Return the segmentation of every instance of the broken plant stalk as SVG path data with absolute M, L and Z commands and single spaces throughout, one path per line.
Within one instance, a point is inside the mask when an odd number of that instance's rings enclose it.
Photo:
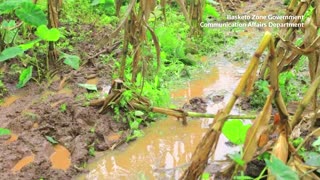
M 289 117 L 288 111 L 287 111 L 285 103 L 281 94 L 279 90 L 279 82 L 278 78 L 279 76 L 277 63 L 275 50 L 274 39 L 272 38 L 270 39 L 269 48 L 270 51 L 268 59 L 270 68 L 270 83 L 272 88 L 275 92 L 275 97 L 274 95 L 276 105 L 280 115 L 282 121 L 287 121 Z
M 292 120 L 290 121 L 290 125 L 292 128 L 298 123 L 301 118 L 301 116 L 306 107 L 310 104 L 310 102 L 314 96 L 314 94 L 319 86 L 320 84 L 320 74 L 312 83 L 308 90 L 307 91 L 301 102 L 298 107 L 294 115 Z
M 199 118 L 215 118 L 217 114 L 205 113 L 191 112 L 179 110 L 180 109 L 172 109 L 157 107 L 149 107 L 141 104 L 135 103 L 130 103 L 134 108 L 145 111 L 150 111 L 155 113 L 159 113 L 167 115 L 172 116 L 179 118 L 182 118 L 184 115 L 188 117 Z M 227 119 L 254 119 L 257 117 L 254 115 L 229 115 L 228 114 Z M 91 106 L 99 106 L 103 105 L 106 101 L 106 99 L 100 99 L 96 100 L 92 100 L 90 103 Z

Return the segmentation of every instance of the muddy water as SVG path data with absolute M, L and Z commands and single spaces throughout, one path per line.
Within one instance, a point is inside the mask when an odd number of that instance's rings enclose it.
M 189 120 L 188 126 L 184 127 L 177 121 L 171 117 L 159 121 L 144 130 L 145 136 L 136 140 L 122 150 L 110 151 L 107 152 L 96 160 L 88 165 L 89 173 L 78 178 L 80 179 L 88 179 L 92 180 L 97 179 L 144 179 L 176 179 L 180 176 L 190 159 L 194 150 L 206 131 L 213 119 L 197 119 Z M 227 94 L 223 102 L 216 104 L 210 103 L 207 111 L 215 114 L 218 109 L 222 108 L 227 101 L 239 78 L 239 72 L 243 71 L 227 61 L 221 60 L 217 65 L 207 72 L 199 73 L 195 79 L 187 82 L 183 88 L 178 89 L 171 91 L 171 97 L 179 102 L 180 106 L 186 100 L 199 96 L 211 96 L 217 94 Z M 225 155 L 238 149 L 237 147 L 233 148 L 225 146 L 226 138 L 222 136 L 219 142 L 215 159 L 224 159 Z M 233 113 L 237 113 L 236 109 Z
M 14 96 L 10 96 L 4 99 L 4 101 L 0 106 L 1 107 L 8 107 L 12 104 L 21 97 L 17 95 L 12 95 Z
M 149 128 L 145 129 L 145 136 L 132 143 L 122 151 L 107 152 L 107 155 L 102 157 L 97 161 L 89 165 L 90 173 L 80 179 L 140 179 L 144 176 L 149 178 L 154 177 L 160 178 L 176 177 L 179 175 L 180 171 L 172 172 L 167 172 L 163 170 L 173 168 L 177 166 L 182 165 L 190 160 L 192 150 L 199 140 L 204 132 L 201 128 L 201 124 L 195 121 L 189 123 L 188 127 L 184 127 L 174 119 L 169 119 L 160 121 Z
M 70 167 L 71 163 L 70 153 L 64 146 L 57 144 L 59 145 L 55 145 L 54 148 L 55 152 L 50 156 L 50 160 L 52 164 L 52 168 L 57 169 L 66 170 Z
M 71 163 L 71 161 L 70 152 L 63 146 L 58 144 L 54 146 L 54 151 L 52 155 L 50 156 L 51 166 L 52 164 L 51 168 L 56 169 L 66 170 L 70 167 Z M 18 171 L 27 165 L 33 162 L 35 158 L 35 155 L 31 155 L 23 158 L 15 164 L 15 165 L 12 169 L 13 172 L 17 172 Z M 10 139 L 9 139 L 4 143 L 7 144 L 12 143 L 18 139 L 18 135 L 12 133 Z
M 18 135 L 13 133 L 11 133 L 10 139 L 9 139 L 4 143 L 7 144 L 8 144 L 17 140 L 18 139 Z
M 86 84 L 88 84 L 97 85 L 99 80 L 98 78 L 90 78 L 92 79 L 88 79 L 86 82 Z
M 33 162 L 35 158 L 35 155 L 29 155 L 31 156 L 27 156 L 21 159 L 12 169 L 13 172 L 15 172 L 19 171 L 25 166 Z

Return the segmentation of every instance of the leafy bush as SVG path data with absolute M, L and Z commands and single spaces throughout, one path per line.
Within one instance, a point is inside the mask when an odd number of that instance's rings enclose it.
M 268 81 L 264 80 L 257 80 L 254 85 L 254 89 L 253 93 L 250 97 L 250 104 L 251 106 L 256 108 L 261 107 L 263 106 L 269 93 L 268 85 Z
M 153 81 L 146 81 L 143 83 L 144 85 L 143 87 L 138 89 L 139 93 L 144 96 L 149 98 L 153 106 L 164 106 L 164 107 L 168 105 L 170 101 L 169 91 L 164 87 L 161 85 L 159 77 L 156 74 Z M 141 86 L 143 80 L 142 79 L 140 74 L 139 73 L 137 80 L 137 85 L 139 85 Z
M 291 0 L 284 0 L 283 4 L 285 5 L 289 5 L 290 1 Z
M 209 16 L 217 18 L 221 17 L 220 16 L 220 15 L 217 11 L 215 7 L 210 4 L 206 4 L 205 7 L 203 15 L 203 19 L 207 18 Z
M 282 96 L 285 102 L 286 103 L 299 100 L 307 90 L 307 84 L 310 84 L 309 79 L 310 78 L 305 75 L 308 70 L 307 67 L 307 60 L 306 56 L 302 56 L 299 61 L 291 71 L 287 71 L 280 74 L 279 77 L 279 88 Z M 264 105 L 266 98 L 269 93 L 268 85 L 269 87 L 269 85 L 267 81 L 262 80 L 258 80 L 255 84 L 254 86 L 254 90 L 251 96 L 250 97 L 250 105 L 256 108 L 260 108 Z
M 270 160 L 266 159 L 265 158 L 266 166 L 267 166 L 269 171 L 270 171 L 272 175 L 274 175 L 276 179 L 283 179 L 298 180 L 299 178 L 298 174 L 288 166 L 281 161 L 281 160 L 274 156 L 271 156 Z
M 179 34 L 178 33 L 176 30 L 171 27 L 160 27 L 162 28 L 157 28 L 156 31 L 155 31 L 159 39 L 159 43 L 160 41 L 162 51 L 166 53 L 170 58 L 181 58 L 185 57 L 185 45 L 182 39 L 184 39 L 186 34 L 186 32 Z
M 40 6 L 26 0 L 19 1 L 6 1 L 0 4 L 0 14 L 15 14 L 16 17 L 23 22 L 22 29 L 24 35 L 28 27 L 36 29 L 31 39 L 30 34 L 23 36 L 23 44 L 17 45 L 14 43 L 20 26 L 17 26 L 15 20 L 3 21 L 0 27 L 0 37 L 4 37 L 0 40 L 1 48 L 0 59 L 0 63 L 16 57 L 22 57 L 21 61 L 25 69 L 21 71 L 17 88 L 21 88 L 25 86 L 28 81 L 33 78 L 33 68 L 35 66 L 37 73 L 37 78 L 33 79 L 38 82 L 42 81 L 44 78 L 48 79 L 52 76 L 50 74 L 52 70 L 50 69 L 48 60 L 39 60 L 39 57 L 43 57 L 43 52 L 47 51 L 46 43 L 51 42 L 55 42 L 59 40 L 61 35 L 59 30 L 55 28 L 48 29 L 47 25 L 48 21 L 46 15 Z M 79 68 L 79 59 L 78 57 L 65 54 L 60 58 L 65 59 L 64 63 L 75 69 Z M 31 50 L 33 55 L 31 58 L 27 52 L 30 51 Z M 12 16 L 7 16 L 15 19 Z M 38 47 L 36 50 L 33 48 Z
M 69 0 L 64 2 L 61 21 L 64 23 L 78 25 L 79 21 L 81 21 L 81 23 L 87 24 L 92 23 L 93 20 L 98 20 L 95 22 L 99 25 L 105 25 L 110 23 L 114 24 L 118 20 L 115 16 L 115 5 L 114 0 L 90 0 L 92 1 L 84 0 Z

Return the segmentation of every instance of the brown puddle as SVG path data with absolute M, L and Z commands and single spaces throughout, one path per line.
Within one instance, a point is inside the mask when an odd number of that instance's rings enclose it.
M 171 96 L 173 99 L 182 98 L 186 101 L 194 97 L 200 97 L 204 95 L 208 95 L 209 93 L 214 91 L 215 92 L 224 90 L 228 90 L 232 89 L 237 81 L 236 72 L 235 66 L 229 63 L 225 63 L 220 67 L 213 67 L 210 71 L 206 73 L 202 73 L 197 76 L 199 78 L 197 78 L 186 83 L 187 88 L 177 89 L 179 90 L 174 90 L 171 92 Z
M 33 128 L 38 128 L 39 126 L 39 124 L 38 123 L 34 123 L 33 126 Z
M 52 168 L 57 169 L 66 170 L 70 167 L 71 163 L 70 153 L 64 146 L 57 144 L 59 145 L 55 145 L 54 148 L 55 152 L 50 156 L 50 160 L 52 164 Z
M 110 142 L 117 142 L 121 137 L 121 135 L 117 133 L 113 133 L 107 136 L 107 140 Z
M 29 164 L 33 162 L 35 158 L 35 155 L 29 155 L 31 156 L 27 156 L 21 159 L 12 169 L 13 172 L 15 172 L 19 171 L 24 167 Z
M 72 92 L 73 94 L 72 89 L 66 88 L 64 88 L 60 90 L 59 89 L 58 94 L 63 94 L 72 96 Z
M 187 127 L 183 126 L 173 118 L 169 118 L 165 120 L 161 120 L 152 126 L 144 130 L 145 136 L 136 140 L 137 141 L 131 143 L 124 151 L 117 151 L 107 152 L 107 154 L 97 161 L 89 165 L 89 169 L 92 169 L 89 174 L 79 179 L 104 179 L 108 178 L 113 179 L 138 179 L 143 176 L 152 178 L 168 177 L 172 177 L 172 172 L 166 172 L 162 169 L 171 168 L 181 165 L 189 161 L 195 147 L 206 130 L 201 128 L 201 123 L 194 121 L 189 122 Z M 178 170 L 176 174 L 177 175 L 181 174 Z
M 99 80 L 98 78 L 90 78 L 92 79 L 88 79 L 86 82 L 86 84 L 88 84 L 97 85 Z
M 145 135 L 128 145 L 124 150 L 108 151 L 104 155 L 88 165 L 89 173 L 84 176 L 79 177 L 79 179 L 96 179 L 100 180 L 109 179 L 178 179 L 182 172 L 182 170 L 190 160 L 193 152 L 206 131 L 213 119 L 204 119 L 190 120 L 187 126 L 183 126 L 174 118 L 170 117 L 166 119 L 158 121 L 150 127 L 144 129 Z M 223 90 L 230 92 L 235 87 L 237 80 L 235 67 L 231 64 L 227 62 L 219 66 L 215 67 L 209 72 L 199 74 L 199 78 L 186 83 L 185 88 L 172 91 L 170 95 L 175 99 L 182 97 L 184 101 L 197 96 L 203 96 L 216 91 Z M 225 147 L 226 138 L 222 135 L 218 143 L 221 147 L 218 148 L 214 159 L 224 159 L 224 155 L 234 151 L 239 148 Z M 214 113 L 224 105 L 213 105 L 207 109 L 209 113 Z
M 11 135 L 10 139 L 9 139 L 4 143 L 7 144 L 8 144 L 17 140 L 19 136 L 17 134 L 11 133 Z
M 13 95 L 11 96 L 10 96 L 4 99 L 4 104 L 3 102 L 0 106 L 3 107 L 8 107 L 12 104 L 21 97 L 17 95 Z
M 210 72 L 210 73 L 204 75 L 198 79 L 196 79 L 186 83 L 186 88 L 175 90 L 171 92 L 171 97 L 174 99 L 182 97 L 186 100 L 190 99 L 193 97 L 198 97 L 203 95 L 203 93 L 204 89 L 208 87 L 214 83 L 219 79 L 219 71 L 217 67 L 213 67 Z

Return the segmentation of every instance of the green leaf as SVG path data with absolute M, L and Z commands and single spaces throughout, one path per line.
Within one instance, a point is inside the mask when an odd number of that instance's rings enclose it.
M 141 137 L 144 135 L 143 131 L 139 130 L 133 130 L 133 134 L 128 136 L 127 135 L 126 141 L 129 141 L 136 138 Z
M 105 0 L 93 0 L 91 4 L 93 6 L 99 5 L 100 4 L 105 3 Z
M 2 62 L 8 60 L 24 53 L 23 49 L 17 46 L 15 47 L 6 48 L 4 51 L 1 52 L 0 57 L 0 62 Z
M 46 25 L 47 23 L 47 18 L 43 11 L 37 6 L 31 2 L 25 2 L 21 4 L 20 8 L 15 11 L 15 13 L 19 18 L 20 19 L 26 23 L 33 25 L 37 27 L 41 25 Z
M 133 136 L 136 137 L 142 137 L 144 135 L 143 131 L 139 130 L 134 130 L 133 132 Z
M 0 128 L 0 136 L 6 135 L 10 135 L 11 133 L 12 132 L 8 129 L 4 128 Z
M 154 83 L 154 87 L 158 88 L 159 86 L 160 88 L 160 81 L 158 75 L 156 75 L 155 78 Z
M 320 166 L 320 154 L 316 152 L 306 152 L 304 153 L 305 157 L 304 159 L 306 164 L 312 166 Z
M 23 3 L 31 1 L 29 0 L 8 0 L 4 1 L 4 2 L 0 4 L 0 15 L 3 14 L 9 13 L 20 6 Z
M 299 137 L 299 138 L 293 140 L 292 143 L 294 147 L 298 147 L 303 141 L 303 138 Z
M 318 137 L 317 140 L 312 143 L 312 146 L 315 147 L 320 146 L 320 137 Z
M 41 39 L 36 39 L 36 40 L 23 44 L 22 44 L 18 46 L 7 48 L 3 51 L 1 52 L 0 57 L 0 62 L 2 62 L 8 60 L 24 53 L 24 51 L 25 51 L 33 47 L 34 45 L 35 44 L 39 42 L 40 40 Z
M 115 1 L 113 0 L 104 0 L 105 1 L 105 5 L 110 6 L 114 6 L 115 5 Z M 103 0 L 101 0 L 99 0 L 101 1 Z
M 7 21 L 5 19 L 1 24 L 1 25 L 0 29 L 4 29 L 5 31 L 3 32 L 4 38 L 3 37 L 5 44 L 9 44 L 13 42 L 16 37 L 16 32 L 17 34 L 18 29 L 12 29 L 10 28 L 12 28 L 16 26 L 16 24 L 14 20 Z M 9 30 L 7 29 L 11 29 Z
M 12 28 L 16 26 L 16 24 L 14 20 L 9 20 L 11 21 L 4 20 L 1 24 L 1 29 L 3 29 Z
M 114 6 L 115 4 L 114 0 L 93 0 L 91 4 L 93 6 L 95 6 L 101 4 L 105 4 L 107 6 Z
M 25 86 L 26 83 L 30 80 L 32 76 L 32 72 L 33 66 L 29 66 L 28 68 L 24 69 L 21 73 L 19 77 L 19 81 L 17 85 L 17 88 L 21 88 Z
M 97 89 L 96 85 L 92 84 L 83 84 L 79 83 L 78 85 L 85 88 L 89 90 L 96 91 L 97 91 Z
M 210 173 L 206 172 L 204 172 L 201 176 L 201 180 L 209 180 L 210 178 Z
M 139 125 L 140 123 L 136 121 L 134 121 L 130 122 L 129 126 L 130 124 L 130 129 L 134 130 L 139 129 Z
M 269 152 L 265 152 L 261 154 L 256 158 L 259 160 L 270 159 L 271 154 Z
M 46 25 L 40 25 L 37 29 L 37 31 L 35 33 L 38 37 L 46 41 L 52 41 L 54 42 L 59 40 L 60 36 L 60 31 L 56 28 L 48 29 Z
M 29 49 L 33 48 L 34 45 L 40 41 L 42 40 L 40 39 L 36 39 L 36 40 L 23 44 L 19 45 L 20 48 L 24 51 L 28 50 Z
M 239 144 L 243 144 L 245 140 L 246 134 L 251 125 L 250 124 L 244 125 L 241 120 L 235 119 L 231 120 L 226 121 L 222 129 L 222 133 L 233 143 L 239 145 Z
M 58 143 L 53 137 L 49 136 L 45 136 L 46 139 L 52 144 L 58 144 Z
M 94 146 L 90 146 L 89 149 L 89 155 L 94 156 L 95 156 L 96 150 L 95 152 L 95 147 Z
M 209 15 L 217 18 L 221 16 L 220 15 L 216 9 L 211 5 L 207 4 L 205 7 L 204 13 L 205 15 Z
M 61 104 L 60 108 L 59 108 L 61 112 L 65 112 L 67 110 L 67 106 L 64 102 L 63 104 Z
M 140 117 L 144 115 L 144 112 L 137 110 L 134 112 L 135 116 L 136 116 Z
M 75 55 L 63 54 L 61 58 L 64 58 L 65 59 L 64 62 L 67 66 L 68 65 L 76 70 L 78 70 L 80 66 L 80 59 L 79 57 Z
M 240 176 L 236 176 L 235 175 L 234 180 L 251 180 L 255 179 L 249 176 L 242 175 Z
M 237 153 L 233 154 L 228 154 L 229 157 L 239 165 L 242 166 L 244 165 L 245 161 L 242 160 L 242 157 L 240 153 Z
M 265 159 L 266 164 L 269 169 L 274 176 L 275 176 L 277 180 L 299 180 L 299 178 L 296 172 L 292 170 L 289 166 L 285 165 L 281 160 L 274 156 L 271 156 L 271 160 Z

